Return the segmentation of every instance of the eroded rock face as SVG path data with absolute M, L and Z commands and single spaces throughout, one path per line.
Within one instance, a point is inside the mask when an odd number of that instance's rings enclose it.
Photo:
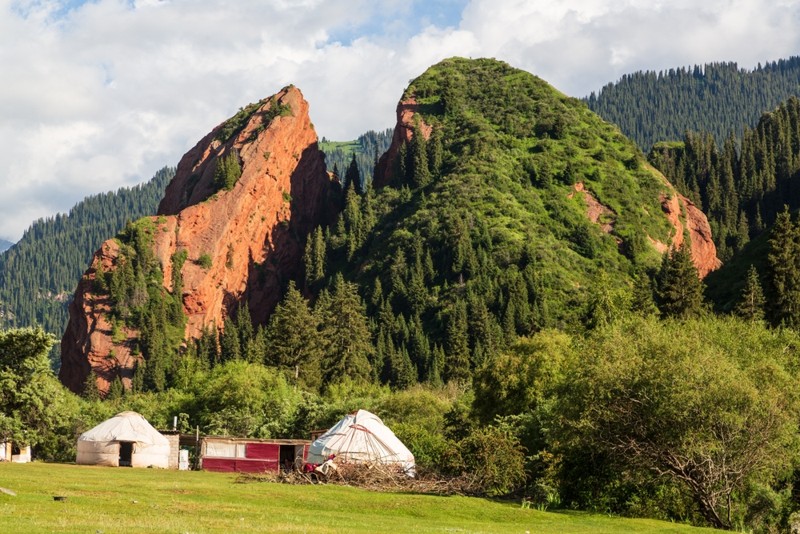
M 428 139 L 432 132 L 432 128 L 419 118 L 415 120 L 416 112 L 419 106 L 414 98 L 410 97 L 399 102 L 396 109 L 397 121 L 393 134 L 392 142 L 388 150 L 380 158 L 377 165 L 374 180 L 374 187 L 382 187 L 391 183 L 393 177 L 395 160 L 402 144 L 410 142 L 413 136 L 415 122 L 419 122 L 419 127 L 423 136 Z
M 199 337 L 205 327 L 220 328 L 226 318 L 244 302 L 248 302 L 254 322 L 264 323 L 279 299 L 283 285 L 301 271 L 303 238 L 309 231 L 335 214 L 334 199 L 339 185 L 330 181 L 308 112 L 308 105 L 298 89 L 290 86 L 271 98 L 261 101 L 249 116 L 244 116 L 228 139 L 224 139 L 225 123 L 221 124 L 184 155 L 159 207 L 152 251 L 164 270 L 164 287 L 172 292 L 172 254 L 184 249 L 189 257 L 181 269 L 183 309 L 188 319 L 185 332 L 186 339 Z M 130 345 L 137 332 L 126 332 L 127 342 L 114 342 L 107 316 L 110 307 L 109 296 L 94 294 L 96 269 L 100 264 L 107 273 L 116 265 L 119 245 L 110 239 L 96 253 L 76 292 L 70 311 L 70 320 L 62 342 L 61 381 L 73 391 L 80 391 L 91 369 L 97 374 L 99 390 L 106 391 L 117 374 L 129 381 L 138 356 L 131 356 Z M 241 176 L 231 190 L 219 189 L 214 178 L 218 159 L 236 153 L 241 164 Z
M 675 230 L 672 239 L 671 246 L 678 248 L 684 245 L 684 229 L 688 230 L 690 240 L 691 254 L 694 263 L 697 268 L 699 276 L 703 278 L 721 266 L 721 262 L 717 257 L 710 226 L 704 213 L 700 210 L 687 198 L 676 192 L 669 197 L 662 197 L 662 209 Z M 653 241 L 654 246 L 662 253 L 667 253 L 669 245 Z

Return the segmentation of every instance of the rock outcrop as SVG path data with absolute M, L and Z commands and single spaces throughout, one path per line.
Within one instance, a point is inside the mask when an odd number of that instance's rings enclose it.
M 692 259 L 698 271 L 699 276 L 703 278 L 721 266 L 721 261 L 717 258 L 716 249 L 712 237 L 710 225 L 704 213 L 700 210 L 687 198 L 675 192 L 671 196 L 662 198 L 662 209 L 675 230 L 672 239 L 671 246 L 678 248 L 684 245 L 684 230 L 688 231 Z M 657 242 L 653 242 L 657 249 L 664 254 L 670 246 Z
M 426 139 L 430 137 L 432 130 L 416 113 L 419 107 L 414 96 L 402 99 L 398 104 L 396 110 L 397 121 L 393 133 L 392 141 L 388 150 L 380 157 L 376 168 L 373 185 L 377 187 L 382 187 L 391 183 L 393 177 L 395 160 L 402 144 L 410 142 L 413 136 L 415 124 L 418 124 L 421 132 Z
M 152 251 L 162 268 L 165 290 L 173 291 L 172 255 L 184 249 L 188 256 L 181 269 L 183 310 L 187 318 L 184 338 L 197 338 L 206 327 L 221 328 L 225 319 L 243 303 L 248 303 L 254 322 L 263 324 L 280 298 L 282 286 L 301 271 L 304 235 L 333 215 L 338 183 L 331 182 L 308 113 L 308 105 L 299 90 L 291 86 L 272 97 L 241 110 L 236 116 L 215 128 L 182 158 L 155 216 Z M 133 354 L 137 331 L 113 332 L 107 316 L 111 305 L 109 295 L 95 291 L 98 268 L 107 273 L 117 268 L 119 245 L 110 239 L 98 250 L 79 285 L 70 308 L 70 321 L 62 341 L 61 381 L 73 391 L 81 391 L 91 370 L 98 376 L 98 386 L 102 393 L 117 375 L 129 382 L 138 357 Z M 229 190 L 220 186 L 217 170 L 219 160 L 231 156 L 238 158 L 242 174 Z

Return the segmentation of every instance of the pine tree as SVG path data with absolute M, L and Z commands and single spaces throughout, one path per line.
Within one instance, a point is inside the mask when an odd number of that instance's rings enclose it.
M 735 314 L 740 317 L 748 321 L 755 322 L 763 320 L 765 300 L 757 272 L 755 266 L 751 265 L 749 269 L 746 284 L 742 292 L 741 297 L 735 308 Z
M 325 234 L 321 226 L 317 226 L 307 237 L 304 259 L 306 286 L 310 288 L 316 287 L 321 283 L 325 276 L 325 270 L 326 254 L 327 250 Z
M 444 368 L 444 378 L 446 382 L 467 382 L 470 378 L 470 355 L 468 341 L 466 304 L 459 300 L 454 305 L 450 315 L 447 327 L 447 337 L 446 358 Z
M 134 367 L 134 371 L 132 379 L 131 388 L 132 393 L 139 393 L 145 391 L 145 377 L 147 364 L 143 357 L 137 360 L 137 361 Z
M 241 175 L 241 166 L 238 153 L 234 150 L 228 154 L 217 158 L 216 163 L 216 167 L 214 175 L 214 182 L 215 186 L 218 190 L 223 189 L 227 191 L 231 191 Z
M 325 383 L 337 382 L 346 377 L 364 380 L 370 380 L 373 376 L 370 360 L 374 352 L 368 323 L 363 303 L 354 284 L 344 281 L 340 273 L 336 275 L 330 295 L 318 300 L 315 312 L 321 324 L 322 337 L 325 343 L 325 349 L 322 364 L 322 372 Z
M 84 385 L 82 395 L 83 398 L 89 401 L 96 401 L 101 399 L 101 393 L 97 384 L 98 377 L 94 370 L 91 370 L 84 381 Z
M 397 188 L 399 188 L 409 182 L 408 173 L 408 144 L 404 141 L 400 146 L 397 154 L 394 160 L 394 165 L 392 177 L 392 185 Z
M 255 330 L 253 325 L 248 303 L 245 299 L 244 304 L 238 309 L 235 322 L 237 331 L 239 336 L 239 344 L 241 353 L 241 357 L 247 361 L 262 361 L 263 355 L 249 354 L 248 349 L 257 349 L 253 343 L 255 336 Z
M 427 142 L 418 123 L 413 130 L 412 138 L 409 145 L 407 171 L 410 175 L 410 183 L 417 188 L 427 186 L 431 181 L 431 173 L 429 168 L 427 150 Z
M 268 364 L 287 369 L 296 380 L 312 389 L 318 389 L 320 382 L 320 362 L 323 355 L 324 344 L 319 331 L 318 319 L 310 310 L 307 302 L 296 288 L 293 282 L 290 283 L 285 296 L 275 309 L 271 317 L 265 332 L 267 361 Z
M 634 282 L 631 300 L 631 311 L 643 316 L 649 316 L 658 313 L 654 298 L 654 293 L 652 280 L 644 270 L 638 270 L 634 276 Z
M 443 159 L 443 155 L 444 151 L 443 147 L 442 136 L 440 128 L 434 128 L 432 131 L 431 136 L 427 143 L 429 172 L 432 178 L 437 178 L 440 176 Z
M 220 341 L 220 361 L 225 362 L 239 360 L 242 358 L 241 344 L 237 327 L 233 320 L 228 317 L 225 319 L 223 332 Z
M 664 317 L 679 317 L 684 318 L 697 316 L 702 312 L 703 304 L 703 286 L 691 257 L 688 242 L 680 248 L 671 250 L 663 259 L 658 282 L 659 308 Z
M 110 385 L 109 390 L 106 396 L 105 400 L 114 400 L 122 398 L 124 395 L 124 387 L 121 379 L 119 375 L 118 375 L 111 381 Z
M 417 371 L 412 362 L 405 346 L 401 346 L 399 350 L 395 352 L 395 357 L 393 363 L 393 373 L 391 385 L 398 389 L 406 389 L 417 383 Z
M 353 189 L 359 196 L 363 195 L 365 190 L 361 175 L 358 166 L 355 153 L 353 153 L 352 158 L 345 175 L 345 190 Z
M 797 265 L 800 260 L 800 230 L 792 221 L 788 208 L 784 206 L 784 211 L 780 213 L 771 231 L 769 242 L 769 251 L 767 259 L 768 266 L 767 275 L 769 294 L 769 311 L 770 319 L 773 325 L 784 324 L 795 328 L 800 322 L 800 270 Z

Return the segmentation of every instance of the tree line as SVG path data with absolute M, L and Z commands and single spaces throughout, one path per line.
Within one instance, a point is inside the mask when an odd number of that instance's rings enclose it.
M 742 125 L 753 127 L 762 113 L 773 109 L 790 96 L 797 96 L 800 83 L 800 57 L 793 57 L 764 63 L 751 70 L 739 68 L 734 62 L 718 62 L 671 69 L 664 71 L 641 71 L 624 75 L 618 82 L 606 84 L 596 95 L 593 91 L 585 100 L 588 107 L 610 122 L 618 125 L 625 135 L 636 141 L 643 151 L 648 151 L 656 142 L 681 138 L 686 130 L 709 132 L 720 147 L 732 133 L 738 137 Z
M 708 217 L 720 259 L 727 262 L 753 238 L 772 225 L 785 204 L 792 210 L 800 208 L 800 189 L 795 184 L 800 166 L 800 100 L 793 97 L 781 103 L 774 111 L 763 114 L 754 129 L 745 126 L 739 147 L 734 136 L 727 137 L 720 150 L 711 133 L 685 132 L 682 142 L 656 143 L 649 154 L 649 161 L 666 175 L 681 193 L 690 198 Z

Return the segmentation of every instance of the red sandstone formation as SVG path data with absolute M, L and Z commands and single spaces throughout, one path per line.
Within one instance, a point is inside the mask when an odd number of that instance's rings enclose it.
M 307 233 L 329 217 L 332 193 L 338 185 L 331 182 L 326 171 L 323 153 L 317 148 L 317 137 L 308 115 L 308 105 L 298 89 L 289 86 L 273 97 L 262 101 L 249 117 L 245 117 L 242 128 L 228 139 L 219 140 L 224 124 L 218 126 L 184 155 L 159 207 L 154 236 L 153 252 L 162 265 L 165 289 L 172 291 L 172 255 L 183 248 L 189 256 L 181 271 L 183 282 L 182 298 L 184 311 L 188 318 L 185 334 L 187 339 L 198 337 L 205 326 L 221 327 L 225 318 L 243 302 L 248 302 L 254 321 L 263 323 L 279 299 L 282 285 L 299 270 L 302 259 L 302 241 Z M 81 391 L 91 369 L 97 374 L 99 390 L 105 391 L 118 373 L 125 383 L 130 380 L 137 357 L 131 354 L 131 340 L 137 336 L 137 332 L 125 332 L 128 341 L 113 342 L 107 315 L 110 308 L 107 295 L 93 292 L 97 266 L 102 265 L 105 272 L 115 269 L 119 244 L 110 239 L 96 252 L 89 269 L 83 276 L 70 309 L 70 321 L 62 341 L 61 381 L 73 391 Z M 241 176 L 230 192 L 214 186 L 214 176 L 218 158 L 237 152 L 242 168 Z M 204 267 L 199 259 L 205 255 L 211 258 L 210 266 Z M 285 110 L 270 120 L 276 109 Z
M 415 123 L 419 123 L 420 131 L 427 140 L 430 136 L 433 128 L 420 119 L 415 119 L 419 107 L 413 96 L 399 102 L 396 109 L 397 121 L 393 134 L 392 142 L 388 150 L 380 158 L 377 165 L 373 183 L 375 187 L 381 187 L 389 184 L 392 179 L 394 163 L 401 145 L 412 140 Z
M 687 198 L 677 193 L 673 191 L 671 196 L 662 198 L 662 209 L 675 230 L 671 245 L 678 248 L 684 244 L 684 229 L 688 230 L 690 241 L 692 259 L 698 270 L 699 277 L 703 278 L 709 273 L 721 267 L 721 262 L 716 255 L 716 249 L 712 239 L 711 228 L 705 215 Z M 654 246 L 662 253 L 666 252 L 670 246 L 650 239 Z M 682 212 L 682 205 L 685 210 L 685 217 Z

